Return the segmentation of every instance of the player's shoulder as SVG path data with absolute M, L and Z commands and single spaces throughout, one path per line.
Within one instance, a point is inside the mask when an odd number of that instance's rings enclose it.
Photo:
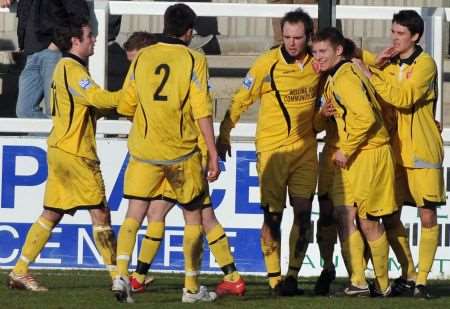
M 259 71 L 257 72 L 265 71 L 269 70 L 273 64 L 279 60 L 279 48 L 275 48 L 264 52 L 257 57 L 253 63 L 251 67 L 253 71 Z
M 195 61 L 204 62 L 206 62 L 206 56 L 202 53 L 196 50 L 192 49 L 188 47 L 186 47 L 186 51 L 192 56 Z
M 424 51 L 422 51 L 417 57 L 414 62 L 418 65 L 422 65 L 426 67 L 429 67 L 436 68 L 436 64 L 434 60 L 431 55 Z
M 57 64 L 54 70 L 54 76 L 60 76 L 60 78 L 64 78 L 66 80 L 71 80 L 75 78 L 76 79 L 80 76 L 87 76 L 89 75 L 87 67 L 75 59 L 68 57 L 64 57 L 60 59 L 60 60 Z

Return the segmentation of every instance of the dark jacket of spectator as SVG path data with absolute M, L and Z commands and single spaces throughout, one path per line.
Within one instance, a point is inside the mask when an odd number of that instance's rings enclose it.
M 24 50 L 25 54 L 29 55 L 44 49 L 48 47 L 53 38 L 53 34 L 55 26 L 60 25 L 71 16 L 80 16 L 84 18 L 89 18 L 89 9 L 85 0 L 19 0 L 17 9 L 18 25 L 17 31 L 19 44 L 19 48 Z

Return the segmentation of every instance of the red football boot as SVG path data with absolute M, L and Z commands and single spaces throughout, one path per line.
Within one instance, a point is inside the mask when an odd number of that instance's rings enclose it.
M 224 280 L 219 283 L 216 288 L 215 291 L 218 296 L 229 295 L 243 296 L 245 294 L 246 290 L 246 286 L 245 282 L 241 277 L 239 280 L 235 282 L 227 281 Z
M 155 279 L 151 276 L 147 275 L 144 280 L 144 283 L 140 283 L 132 274 L 129 278 L 131 290 L 134 293 L 141 293 L 145 292 L 146 287 L 148 287 L 154 280 Z

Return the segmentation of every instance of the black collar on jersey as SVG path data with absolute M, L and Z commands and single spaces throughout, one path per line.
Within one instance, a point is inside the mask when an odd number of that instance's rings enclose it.
M 163 34 L 159 34 L 156 39 L 158 43 L 161 42 L 161 43 L 174 44 L 181 44 L 187 46 L 187 43 L 184 41 L 180 39 Z
M 296 57 L 290 55 L 287 51 L 285 47 L 286 46 L 281 46 L 281 52 L 283 57 L 286 62 L 286 63 L 291 64 L 295 63 L 296 59 Z
M 420 45 L 416 45 L 415 48 L 415 49 L 411 56 L 405 59 L 400 59 L 399 55 L 398 55 L 393 58 L 392 58 L 391 62 L 396 63 L 400 65 L 405 64 L 409 65 L 413 64 L 415 60 L 423 51 L 422 47 Z
M 286 63 L 290 64 L 294 64 L 296 62 L 297 58 L 293 56 L 290 55 L 287 51 L 284 45 L 282 45 L 280 46 L 281 52 L 283 57 L 286 62 Z M 311 55 L 311 53 L 309 47 L 307 47 L 305 55 L 306 58 L 306 55 Z
M 340 67 L 346 63 L 352 62 L 349 60 L 345 59 L 343 60 L 342 60 L 331 69 L 327 71 L 328 74 L 332 76 L 337 72 Z
M 75 60 L 81 64 L 85 67 L 87 67 L 87 63 L 84 61 L 79 57 L 71 53 L 67 52 L 63 52 L 62 54 L 64 58 L 65 57 L 71 58 Z

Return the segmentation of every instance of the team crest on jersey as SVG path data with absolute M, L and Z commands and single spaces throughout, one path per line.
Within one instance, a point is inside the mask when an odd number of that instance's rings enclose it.
M 313 60 L 312 65 L 313 69 L 315 73 L 320 73 L 320 65 L 317 61 Z
M 411 70 L 412 71 L 408 71 L 406 74 L 406 79 L 410 79 L 412 77 L 413 71 Z
M 243 82 L 243 87 L 248 90 L 250 90 L 252 88 L 254 80 L 252 76 L 248 74 L 247 74 Z
M 92 85 L 90 80 L 88 79 L 81 79 L 79 83 L 80 87 L 86 90 L 90 88 Z

